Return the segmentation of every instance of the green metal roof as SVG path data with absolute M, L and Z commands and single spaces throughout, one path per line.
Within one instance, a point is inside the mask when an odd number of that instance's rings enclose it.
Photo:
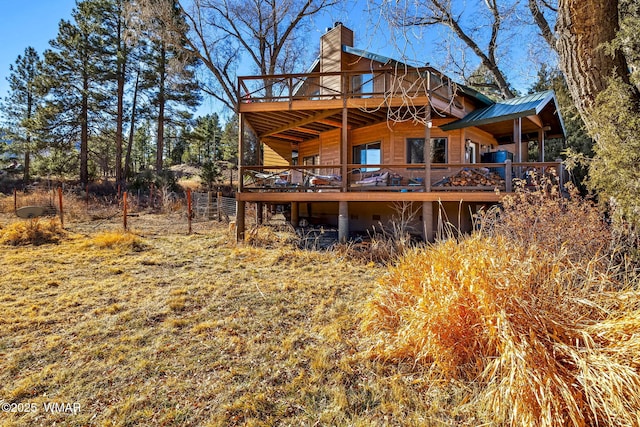
M 386 56 L 355 48 L 347 45 L 342 45 L 343 52 L 357 56 L 358 56 L 384 64 L 400 64 L 405 66 L 414 68 L 415 67 L 410 65 Z M 466 95 L 476 99 L 477 100 L 486 105 L 492 104 L 494 102 L 484 95 L 466 86 L 457 83 L 457 85 L 460 91 Z M 442 74 L 441 72 L 429 66 L 434 72 Z
M 385 64 L 394 63 L 402 63 L 400 62 L 388 57 L 363 50 L 359 49 L 346 45 L 342 45 L 343 52 L 361 57 L 375 61 Z
M 525 96 L 499 101 L 484 108 L 473 111 L 463 118 L 440 127 L 442 130 L 447 131 L 474 126 L 478 126 L 510 120 L 521 117 L 537 115 L 552 101 L 557 105 L 554 92 L 551 90 Z

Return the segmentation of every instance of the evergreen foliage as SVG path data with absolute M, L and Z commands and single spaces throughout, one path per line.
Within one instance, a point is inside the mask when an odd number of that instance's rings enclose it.
M 564 139 L 560 138 L 546 139 L 545 144 L 545 161 L 554 161 L 559 158 L 565 159 L 569 153 L 577 153 L 590 158 L 594 155 L 593 147 L 595 142 L 589 135 L 582 119 L 570 96 L 564 77 L 558 68 L 543 64 L 538 72 L 538 79 L 531 87 L 528 93 L 534 93 L 552 89 L 555 93 L 564 123 L 566 134 Z M 572 163 L 571 171 L 574 182 L 583 193 L 587 191 L 585 181 L 588 171 L 585 163 Z
M 595 148 L 595 156 L 591 162 L 589 180 L 590 187 L 600 195 L 602 201 L 607 201 L 611 206 L 614 219 L 628 222 L 636 227 L 640 224 L 640 108 L 634 101 L 629 85 L 618 80 L 612 80 L 608 89 L 600 94 L 596 101 L 597 120 L 599 124 L 596 137 L 598 142 Z
M 10 66 L 10 74 L 8 78 L 10 86 L 10 92 L 1 105 L 2 110 L 6 119 L 6 134 L 4 138 L 11 140 L 11 152 L 24 155 L 23 172 L 24 181 L 30 180 L 30 172 L 31 154 L 34 150 L 33 131 L 33 120 L 36 110 L 42 102 L 42 97 L 37 88 L 37 83 L 42 67 L 42 60 L 33 47 L 27 47 L 23 55 L 19 55 L 14 65 Z

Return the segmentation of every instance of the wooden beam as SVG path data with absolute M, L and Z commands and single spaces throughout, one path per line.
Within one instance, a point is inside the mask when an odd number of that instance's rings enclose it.
M 287 135 L 280 133 L 276 133 L 278 134 L 271 134 L 270 137 L 294 141 L 295 142 L 302 142 L 306 140 L 304 138 Z M 265 138 L 265 142 L 269 140 Z
M 281 132 L 306 125 L 339 113 L 341 110 L 326 110 L 308 117 L 288 124 L 260 135 L 258 136 L 261 138 L 281 133 Z
M 526 118 L 536 125 L 537 127 L 541 128 L 545 127 L 544 126 L 540 117 L 535 115 L 531 116 L 527 116 Z
M 342 128 L 342 123 L 337 121 L 326 119 L 322 119 L 320 120 L 316 120 L 317 123 L 319 123 L 331 126 L 338 128 Z M 352 126 L 348 126 L 349 130 L 351 127 Z
M 252 202 L 261 201 L 276 203 L 307 202 L 337 202 L 341 201 L 366 202 L 391 202 L 395 201 L 436 202 L 454 202 L 458 203 L 462 201 L 469 202 L 499 202 L 507 193 L 489 191 L 479 192 L 406 192 L 391 191 L 359 192 L 345 192 L 333 191 L 331 192 L 246 192 L 236 194 L 236 199 L 240 201 Z
M 382 97 L 338 99 L 322 100 L 293 100 L 291 103 L 287 102 L 259 102 L 243 104 L 238 105 L 241 113 L 264 112 L 293 111 L 302 111 L 307 110 L 312 111 L 323 110 L 323 111 L 341 108 L 346 101 L 347 108 L 354 109 L 366 109 L 371 110 L 383 108 L 408 106 L 425 105 L 430 104 L 430 99 L 426 96 L 418 96 L 409 100 L 402 99 L 401 95 L 390 98 Z M 465 114 L 464 109 L 453 107 L 448 102 L 432 97 L 431 102 L 434 108 L 448 113 L 457 118 L 462 118 Z
M 293 128 L 292 131 L 309 134 L 316 135 L 320 135 L 321 132 L 317 130 L 310 129 L 302 127 L 295 127 L 297 128 Z

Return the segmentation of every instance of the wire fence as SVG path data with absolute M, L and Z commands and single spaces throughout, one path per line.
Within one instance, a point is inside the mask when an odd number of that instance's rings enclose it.
M 235 218 L 236 214 L 236 203 L 235 198 L 228 197 L 224 197 L 219 194 L 211 192 L 192 192 L 193 214 L 193 219 L 201 221 L 214 220 L 218 220 L 229 221 Z
M 23 218 L 57 217 L 65 228 L 82 232 L 115 229 L 130 229 L 165 234 L 185 231 L 192 232 L 205 232 L 211 227 L 215 227 L 236 220 L 236 202 L 234 197 L 222 197 L 222 193 L 210 192 L 191 192 L 191 211 L 189 211 L 188 192 L 182 193 L 156 191 L 148 192 L 135 191 L 114 195 L 102 195 L 92 192 L 80 192 L 75 188 L 63 190 L 59 187 L 53 190 L 45 189 L 35 189 L 27 191 L 15 191 L 9 195 L 0 194 L 0 213 L 8 220 L 19 220 Z

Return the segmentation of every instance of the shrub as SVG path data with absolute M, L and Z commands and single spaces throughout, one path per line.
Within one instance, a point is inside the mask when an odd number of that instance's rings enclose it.
M 51 243 L 58 243 L 66 234 L 57 220 L 42 221 L 38 219 L 32 219 L 34 220 L 15 222 L 3 228 L 0 228 L 0 244 L 19 246 L 27 245 L 31 244 L 35 245 L 39 245 Z
M 533 243 L 526 246 L 505 236 L 475 236 L 441 242 L 426 249 L 410 252 L 379 282 L 378 291 L 365 310 L 362 329 L 367 334 L 372 358 L 426 365 L 432 378 L 466 382 L 475 392 L 464 410 L 476 412 L 490 423 L 524 426 L 636 425 L 640 406 L 640 308 L 637 303 L 637 292 L 618 290 L 619 284 L 608 276 L 597 261 L 574 263 L 563 249 L 556 253 Z
M 575 188 L 571 187 L 565 196 L 557 192 L 557 186 L 544 184 L 537 186 L 537 191 L 526 191 L 522 188 L 503 199 L 502 207 L 494 208 L 487 213 L 478 217 L 482 225 L 481 231 L 488 236 L 504 236 L 523 246 L 536 245 L 543 249 L 554 253 L 565 252 L 565 256 L 576 262 L 591 259 L 598 254 L 603 255 L 611 250 L 612 231 L 596 204 L 580 196 Z
M 288 247 L 290 248 L 297 247 L 300 239 L 291 226 L 274 227 L 262 225 L 260 226 L 254 226 L 247 232 L 246 241 L 250 246 L 271 249 Z

